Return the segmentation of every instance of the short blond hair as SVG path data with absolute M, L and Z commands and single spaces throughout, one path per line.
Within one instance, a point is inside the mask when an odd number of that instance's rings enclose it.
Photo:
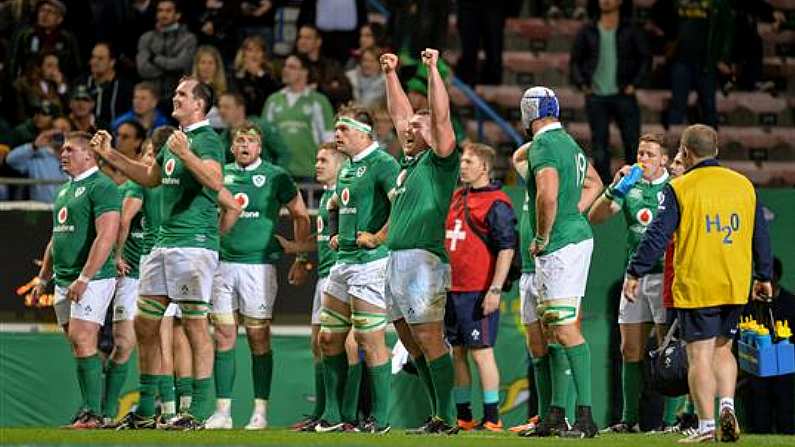
M 463 152 L 470 151 L 477 157 L 485 163 L 487 171 L 491 174 L 496 160 L 496 151 L 490 146 L 480 143 L 468 143 L 463 146 Z

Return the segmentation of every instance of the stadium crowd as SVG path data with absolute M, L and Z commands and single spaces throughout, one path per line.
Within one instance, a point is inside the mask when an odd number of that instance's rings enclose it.
M 255 406 L 247 429 L 265 429 L 273 363 L 269 328 L 277 286 L 274 262 L 283 254 L 296 255 L 288 276 L 293 284 L 304 282 L 311 268 L 306 252 L 319 251 L 319 280 L 312 316 L 317 408 L 296 430 L 388 432 L 389 358 L 383 331 L 392 322 L 422 380 L 432 407 L 427 422 L 410 434 L 454 434 L 462 429 L 504 430 L 497 411 L 499 376 L 493 355 L 500 295 L 513 282 L 521 282 L 522 317 L 535 376 L 538 415 L 516 429 L 522 436 L 594 437 L 599 431 L 592 417 L 591 356 L 578 321 L 594 244 L 591 226 L 622 212 L 629 225 L 627 278 L 621 299 L 624 411 L 613 432 L 637 432 L 641 357 L 649 322 L 658 326 L 658 343 L 670 322 L 663 304 L 661 256 L 675 233 L 669 253 L 688 253 L 673 268 L 672 302 L 691 361 L 690 389 L 699 421 L 683 442 L 736 441 L 740 435 L 733 400 L 737 369 L 725 368 L 713 378 L 709 364 L 732 364 L 731 340 L 754 275 L 754 298 L 773 296 L 772 256 L 761 206 L 748 179 L 718 165 L 715 102 L 719 76 L 749 76 L 741 85 L 764 89 L 762 79 L 736 69 L 731 46 L 718 46 L 738 16 L 722 2 L 656 2 L 657 32 L 670 43 L 689 42 L 671 49 L 672 102 L 666 123 L 683 124 L 690 90 L 698 91 L 703 125 L 687 127 L 677 151 L 683 175 L 677 175 L 672 151 L 658 135 L 641 134 L 635 90 L 646 81 L 652 53 L 647 35 L 622 14 L 622 0 L 602 0 L 574 8 L 573 16 L 593 14 L 577 35 L 572 51 L 572 81 L 585 95 L 593 141 L 589 158 L 560 122 L 561 103 L 547 87 L 528 88 L 520 103 L 522 129 L 532 141 L 513 153 L 514 168 L 527 182 L 525 209 L 515 211 L 492 177 L 497 152 L 488 146 L 469 141 L 449 103 L 448 82 L 453 70 L 440 59 L 449 10 L 435 9 L 414 40 L 406 24 L 423 14 L 421 1 L 399 4 L 389 27 L 368 21 L 364 1 L 301 1 L 294 47 L 282 60 L 272 57 L 278 1 L 208 1 L 189 7 L 176 0 L 124 0 L 103 2 L 3 1 L 3 11 L 17 27 L 6 44 L 3 123 L 2 174 L 68 182 L 2 190 L 3 197 L 54 203 L 54 233 L 45 253 L 37 291 L 55 279 L 56 314 L 73 347 L 84 400 L 72 424 L 73 428 L 231 429 L 230 396 L 235 376 L 234 353 L 238 325 L 245 328 L 251 351 Z M 511 2 L 484 9 L 483 1 L 457 1 L 462 49 L 455 73 L 471 85 L 501 83 L 502 29 Z M 750 224 L 736 229 L 731 250 L 708 238 L 691 215 L 707 208 Z M 115 421 L 118 393 L 137 343 L 141 397 L 137 410 Z M 612 173 L 606 136 L 610 118 L 620 125 L 626 166 Z M 104 370 L 96 350 L 98 332 L 111 306 L 115 347 Z M 468 355 L 480 371 L 484 410 L 480 425 L 472 419 Z M 296 184 L 318 183 L 324 191 L 313 236 L 305 201 Z M 727 250 L 727 267 L 706 273 L 692 267 L 707 250 Z M 274 235 L 274 223 L 284 205 L 294 226 L 292 241 Z M 358 414 L 358 382 L 369 379 L 371 405 L 366 415 Z M 479 36 L 483 41 L 487 61 L 478 69 Z M 552 1 L 546 13 L 553 17 L 565 10 Z M 661 431 L 681 429 L 670 417 Z M 713 397 L 719 397 L 719 419 L 714 420 Z M 708 273 L 715 286 L 698 288 Z M 155 397 L 164 403 L 156 420 Z M 74 31 L 96 28 L 96 37 Z M 784 20 L 770 9 L 768 20 Z

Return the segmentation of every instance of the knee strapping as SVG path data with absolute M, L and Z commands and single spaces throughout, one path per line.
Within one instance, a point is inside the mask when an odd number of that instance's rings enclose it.
M 159 320 L 163 318 L 167 307 L 159 301 L 152 298 L 138 297 L 137 304 L 139 315 L 144 318 Z
M 267 327 L 269 319 L 255 318 L 243 315 L 241 315 L 242 325 L 247 328 L 257 329 Z
M 233 313 L 215 313 L 211 315 L 212 322 L 216 325 L 236 325 L 235 317 Z
M 333 333 L 345 333 L 350 329 L 351 325 L 350 317 L 344 315 L 326 308 L 322 308 L 320 314 L 320 319 L 321 331 Z
M 364 333 L 375 332 L 384 329 L 388 323 L 387 315 L 383 313 L 374 313 L 370 312 L 354 311 L 352 314 L 352 319 L 354 330 L 357 332 Z
M 537 308 L 537 312 L 542 321 L 548 325 L 565 325 L 576 324 L 578 317 L 578 298 L 564 298 L 552 300 L 542 302 Z
M 183 301 L 178 303 L 183 319 L 202 319 L 206 318 L 209 312 L 209 304 L 199 301 Z

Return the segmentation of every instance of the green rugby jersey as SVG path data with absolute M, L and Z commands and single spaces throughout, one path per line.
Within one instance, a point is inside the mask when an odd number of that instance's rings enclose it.
M 458 181 L 460 166 L 460 152 L 456 149 L 449 156 L 442 158 L 435 154 L 433 150 L 428 149 L 414 157 L 405 157 L 401 162 L 401 169 L 394 189 L 392 209 L 390 216 L 387 244 L 390 250 L 415 249 L 423 249 L 435 254 L 445 263 L 448 259 L 444 244 L 445 236 L 445 222 L 449 209 L 452 195 Z
M 243 209 L 241 216 L 229 232 L 221 237 L 221 261 L 250 264 L 272 264 L 278 261 L 282 253 L 282 248 L 274 236 L 274 231 L 277 226 L 281 207 L 295 198 L 298 193 L 297 187 L 285 170 L 261 159 L 244 168 L 233 162 L 225 166 L 224 184 Z
M 642 239 L 648 226 L 653 220 L 657 213 L 659 204 L 663 196 L 663 190 L 670 180 L 667 170 L 663 176 L 651 182 L 641 179 L 629 190 L 623 199 L 617 199 L 613 202 L 620 206 L 628 227 L 627 240 L 627 260 L 631 259 Z M 649 273 L 659 273 L 663 272 L 662 258 Z
M 330 270 L 336 261 L 336 253 L 329 245 L 330 236 L 328 202 L 335 193 L 335 188 L 327 188 L 321 197 L 316 218 L 318 263 L 317 273 L 320 278 L 328 276 Z
M 144 221 L 143 206 L 141 211 L 138 212 L 131 221 L 128 236 L 122 251 L 122 256 L 130 267 L 130 271 L 127 275 L 127 277 L 138 279 L 139 275 L 139 271 L 140 259 L 142 255 L 145 244 Z M 138 185 L 129 179 L 119 187 L 123 200 L 129 197 L 140 199 L 136 186 Z
M 216 202 L 217 193 L 203 187 L 179 158 L 172 154 L 166 144 L 157 156 L 157 162 L 161 168 L 161 204 L 162 218 L 157 245 L 164 247 L 189 247 L 204 248 L 217 251 L 219 247 L 218 224 L 218 212 Z M 187 128 L 185 132 L 190 143 L 190 148 L 201 160 L 214 160 L 223 168 L 224 149 L 220 139 L 206 120 Z
M 390 202 L 387 194 L 395 184 L 399 166 L 393 157 L 374 143 L 357 156 L 346 161 L 338 176 L 336 191 L 339 209 L 339 225 L 337 262 L 350 264 L 365 263 L 386 257 L 388 253 L 387 246 L 383 244 L 373 249 L 359 248 L 356 243 L 357 234 L 361 232 L 376 233 L 388 222 L 390 211 Z
M 565 246 L 593 238 L 592 228 L 584 215 L 577 209 L 584 181 L 587 171 L 588 161 L 583 151 L 570 135 L 559 124 L 547 126 L 546 130 L 535 136 L 532 146 L 528 152 L 529 168 L 534 177 L 543 168 L 553 168 L 558 172 L 559 188 L 557 199 L 557 210 L 548 245 L 542 254 L 550 254 Z M 537 190 L 534 178 L 528 178 L 527 185 L 529 199 L 530 234 L 535 235 L 537 220 L 536 204 Z
M 65 288 L 78 278 L 87 260 L 92 246 L 97 236 L 95 221 L 98 217 L 107 212 L 120 211 L 121 205 L 121 197 L 118 186 L 95 167 L 63 185 L 58 191 L 53 206 L 52 258 L 56 284 Z M 116 272 L 112 252 L 92 280 L 115 278 Z

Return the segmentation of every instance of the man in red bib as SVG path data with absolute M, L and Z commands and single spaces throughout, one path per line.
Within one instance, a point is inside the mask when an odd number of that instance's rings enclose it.
M 509 270 L 517 242 L 516 221 L 509 197 L 500 190 L 500 185 L 490 182 L 490 174 L 496 154 L 491 147 L 480 144 L 470 144 L 465 146 L 461 160 L 461 179 L 465 186 L 454 192 L 446 222 L 446 249 L 451 263 L 452 283 L 446 303 L 445 322 L 446 337 L 453 347 L 455 374 L 454 398 L 456 403 L 458 424 L 464 431 L 476 428 L 470 405 L 471 381 L 468 358 L 470 353 L 480 374 L 483 394 L 483 420 L 478 428 L 493 431 L 503 431 L 497 408 L 499 403 L 499 374 L 493 352 L 499 321 L 499 307 L 501 292 Z

